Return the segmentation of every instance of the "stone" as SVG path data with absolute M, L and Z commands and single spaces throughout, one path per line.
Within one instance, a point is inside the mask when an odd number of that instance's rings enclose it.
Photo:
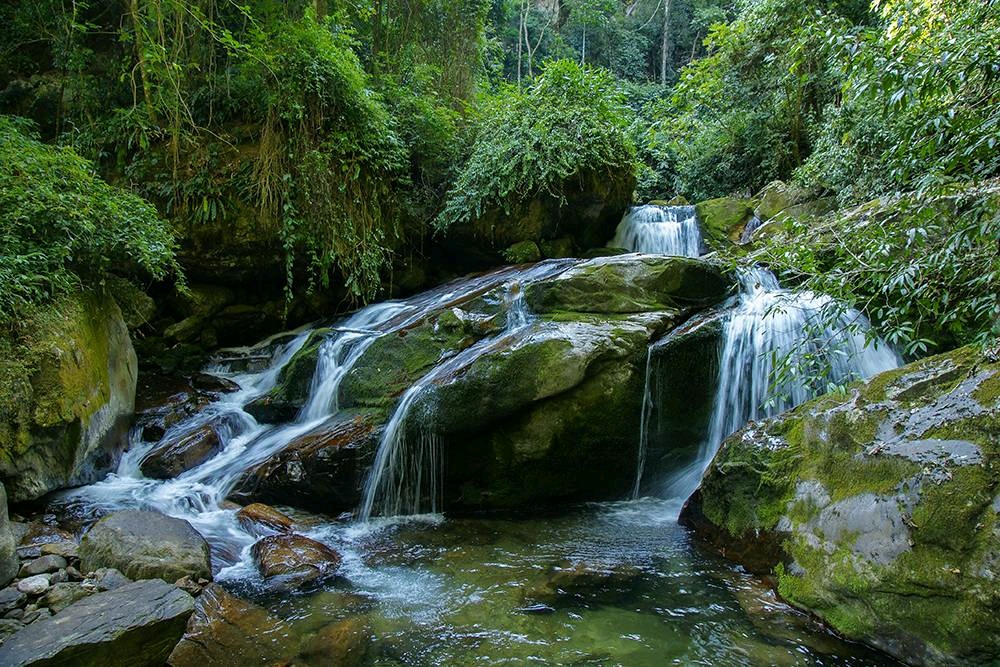
M 0 644 L 4 643 L 8 638 L 22 630 L 25 626 L 19 619 L 5 618 L 0 620 Z
M 0 590 L 0 613 L 5 613 L 15 608 L 23 606 L 26 603 L 27 597 L 25 593 L 21 591 L 15 586 L 10 586 Z
M 11 609 L 3 614 L 3 618 L 19 620 L 25 615 L 25 610 L 21 608 L 15 608 Z
M 173 650 L 168 661 L 171 667 L 205 667 L 209 665 L 254 665 L 285 664 L 294 653 L 294 637 L 286 623 L 258 606 L 231 594 L 216 583 L 206 588 L 197 601 L 194 613 L 190 618 L 183 637 Z
M 17 582 L 17 590 L 29 596 L 39 596 L 43 594 L 49 589 L 50 585 L 48 576 L 41 574 L 23 579 Z
M 770 182 L 756 197 L 758 201 L 754 214 L 764 221 L 768 221 L 787 209 L 795 205 L 800 205 L 815 198 L 815 193 L 808 189 L 779 181 Z
M 34 623 L 39 620 L 43 620 L 52 616 L 52 611 L 46 608 L 40 608 L 29 613 L 25 613 L 21 620 L 26 625 Z
M 203 591 L 203 586 L 198 582 L 206 580 L 196 580 L 189 576 L 186 576 L 179 579 L 175 582 L 175 585 L 193 596 L 197 597 Z
M 186 521 L 150 511 L 125 510 L 111 514 L 98 521 L 83 537 L 80 547 L 81 571 L 88 573 L 103 567 L 113 567 L 131 579 L 159 578 L 171 582 L 187 575 L 199 578 L 211 579 L 210 550 L 206 540 Z
M 4 485 L 0 482 L 0 586 L 5 586 L 13 580 L 18 571 L 19 561 L 16 548 L 21 539 L 15 539 L 8 516 L 7 499 Z
M 60 557 L 69 561 L 78 559 L 79 555 L 79 546 L 75 541 L 69 540 L 61 540 L 61 541 L 44 544 L 40 547 L 40 553 L 44 556 L 50 555 Z
M 66 568 L 66 573 L 69 580 L 75 581 L 79 581 L 84 578 L 77 568 L 71 566 Z
M 696 203 L 696 214 L 706 243 L 710 248 L 717 249 L 725 245 L 738 243 L 744 227 L 754 213 L 754 204 L 753 200 L 724 197 Z
M 121 587 L 132 581 L 115 568 L 103 567 L 88 573 L 82 583 L 83 587 L 93 591 L 99 592 L 111 590 Z
M 0 397 L 0 439 L 0 475 L 13 502 L 31 501 L 53 490 L 96 481 L 115 465 L 126 444 L 127 431 L 134 407 L 138 362 L 121 311 L 111 296 L 92 289 L 62 298 L 34 320 L 23 323 L 32 333 L 32 346 L 23 352 L 23 359 L 0 359 L 0 376 L 7 378 L 3 391 L 13 392 L 17 400 L 7 401 Z
M 261 574 L 273 586 L 286 589 L 295 588 L 324 579 L 336 574 L 342 560 L 340 554 L 324 544 L 301 535 L 299 534 L 267 536 L 257 541 L 251 548 L 251 555 Z
M 547 568 L 544 582 L 527 588 L 522 592 L 527 608 L 539 604 L 546 606 L 558 606 L 567 604 L 592 603 L 610 604 L 618 601 L 632 593 L 640 580 L 642 573 L 640 569 L 632 565 L 616 564 L 595 564 L 583 562 L 563 561 Z
M 58 613 L 78 600 L 97 592 L 88 588 L 77 582 L 61 582 L 53 585 L 46 593 L 40 602 L 53 611 L 53 613 Z
M 181 636 L 194 608 L 194 598 L 176 587 L 159 580 L 152 579 L 132 583 L 114 590 L 95 594 L 78 601 L 52 617 L 40 619 L 12 637 L 0 647 L 0 664 L 21 667 L 49 665 L 78 665 L 82 667 L 112 665 L 127 667 L 162 666 Z
M 152 449 L 140 465 L 140 469 L 144 475 L 153 479 L 172 479 L 212 458 L 222 450 L 223 444 L 219 437 L 217 429 L 222 424 L 206 423 L 196 429 L 167 440 Z
M 536 262 L 542 259 L 542 254 L 537 243 L 530 240 L 526 240 L 511 245 L 503 253 L 504 259 L 511 264 L 523 264 Z
M 66 559 L 61 556 L 55 555 L 45 555 L 25 563 L 21 568 L 18 575 L 20 577 L 29 577 L 34 575 L 55 572 L 68 566 Z
M 307 664 L 315 664 L 336 665 L 340 667 L 359 667 L 366 664 L 371 645 L 373 633 L 366 616 L 355 616 L 325 626 L 306 642 L 300 656 Z
M 236 517 L 240 524 L 248 531 L 258 535 L 266 535 L 276 533 L 288 533 L 294 529 L 294 521 L 282 512 L 262 503 L 253 503 L 242 508 L 236 513 Z
M 50 584 L 54 584 L 64 582 L 68 580 L 68 576 L 65 569 L 61 569 L 49 574 L 49 578 Z
M 995 631 L 995 609 L 1000 596 L 1000 473 L 991 465 L 1000 433 L 1000 364 L 970 347 L 924 359 L 807 403 L 770 421 L 751 425 L 726 439 L 704 477 L 699 491 L 687 502 L 680 519 L 700 536 L 749 569 L 775 576 L 782 599 L 820 618 L 840 634 L 886 652 L 909 665 L 987 664 L 1000 655 L 1000 638 Z

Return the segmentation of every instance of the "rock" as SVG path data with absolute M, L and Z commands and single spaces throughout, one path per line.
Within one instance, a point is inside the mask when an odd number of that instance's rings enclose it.
M 125 437 L 133 410 L 138 362 L 119 308 L 110 296 L 92 290 L 73 296 L 65 297 L 32 322 L 25 323 L 34 341 L 15 359 L 0 359 L 0 375 L 8 379 L 0 394 L 0 473 L 11 501 L 19 502 L 34 499 L 56 489 L 95 481 L 114 465 L 126 443 Z
M 678 257 L 624 255 L 616 257 L 594 259 L 570 269 L 552 279 L 529 284 L 525 290 L 525 299 L 534 313 L 565 311 L 585 313 L 627 314 L 675 309 L 692 306 L 705 307 L 722 301 L 733 288 L 734 282 L 717 267 L 702 260 Z
M 641 577 L 641 571 L 634 566 L 619 564 L 606 565 L 564 561 L 549 567 L 544 583 L 526 589 L 523 593 L 525 602 L 531 607 L 540 604 L 545 606 L 569 603 L 574 604 L 583 602 L 607 604 L 617 602 L 633 592 Z
M 132 581 L 116 569 L 107 567 L 103 567 L 88 573 L 82 584 L 86 588 L 94 591 L 101 592 L 115 589 L 125 585 Z
M 39 596 L 43 594 L 48 590 L 50 585 L 48 576 L 43 574 L 28 577 L 17 582 L 17 590 L 27 595 L 34 596 Z
M 542 254 L 537 243 L 530 240 L 526 240 L 514 244 L 510 246 L 504 251 L 503 256 L 506 261 L 512 264 L 522 264 L 536 262 L 542 259 Z
M 190 382 L 193 388 L 197 390 L 217 394 L 232 393 L 240 390 L 240 386 L 234 381 L 221 377 L 206 373 L 201 372 L 193 374 L 190 378 Z
M 145 580 L 132 583 L 114 590 L 92 595 L 76 602 L 54 616 L 41 619 L 19 632 L 0 647 L 0 664 L 22 667 L 60 664 L 86 666 L 118 665 L 131 667 L 163 665 L 174 646 L 181 637 L 188 619 L 195 606 L 191 596 L 175 587 L 158 580 Z
M 696 214 L 702 229 L 703 236 L 707 245 L 711 248 L 717 249 L 728 243 L 738 243 L 744 226 L 754 213 L 754 201 L 749 200 L 724 197 L 697 203 L 696 208 Z
M 29 613 L 25 613 L 21 620 L 25 624 L 31 624 L 39 620 L 43 620 L 52 616 L 52 611 L 46 608 L 40 608 Z
M 186 576 L 179 579 L 175 582 L 176 586 L 181 589 L 196 597 L 201 594 L 204 587 L 198 581 L 208 581 L 204 580 L 196 580 L 189 576 Z
M 53 585 L 46 593 L 41 602 L 47 607 L 51 609 L 53 613 L 58 613 L 78 600 L 94 593 L 94 590 L 84 587 L 81 583 L 75 582 L 61 582 Z
M 25 610 L 21 608 L 15 608 L 11 609 L 3 614 L 3 618 L 10 619 L 20 620 L 25 615 Z
M 372 630 L 365 616 L 356 616 L 330 624 L 320 629 L 313 637 L 308 640 L 300 656 L 307 664 L 315 664 L 336 665 L 340 667 L 359 667 L 366 663 L 372 640 Z
M 207 542 L 188 522 L 154 512 L 127 510 L 111 514 L 98 521 L 84 536 L 80 546 L 81 570 L 87 573 L 103 567 L 113 567 L 132 579 L 158 578 L 172 582 L 187 575 L 199 578 L 211 579 L 210 552 Z
M 567 258 L 577 256 L 574 246 L 572 238 L 568 237 L 557 238 L 559 239 L 547 240 L 543 240 L 540 244 L 540 248 L 543 255 L 548 258 Z
M 17 550 L 18 556 L 23 559 L 39 558 L 42 554 L 42 550 L 46 545 L 66 541 L 74 541 L 74 535 L 54 525 L 50 525 L 40 521 L 34 521 L 28 525 Z
M 60 540 L 60 541 L 43 544 L 40 548 L 40 553 L 44 556 L 55 556 L 60 557 L 68 561 L 77 559 L 79 556 L 79 546 L 75 541 L 69 540 Z
M 212 458 L 222 450 L 223 444 L 218 435 L 216 425 L 207 423 L 194 430 L 186 432 L 163 442 L 151 451 L 141 463 L 140 468 L 145 476 L 155 479 L 172 479 Z
M 9 520 L 5 487 L 0 482 L 0 586 L 6 586 L 18 572 L 19 562 L 16 547 L 20 540 L 15 540 Z
M 50 584 L 54 584 L 64 582 L 68 580 L 68 576 L 65 569 L 60 569 L 53 573 L 49 574 L 49 578 Z
M 66 573 L 69 580 L 75 581 L 79 581 L 84 578 L 82 574 L 74 567 L 71 566 L 66 568 Z
M 18 575 L 20 577 L 28 577 L 40 574 L 55 572 L 68 566 L 66 559 L 61 556 L 53 555 L 46 555 L 32 560 L 24 564 L 21 568 Z
M 341 563 L 341 556 L 334 550 L 321 543 L 301 535 L 293 534 L 271 536 L 260 539 L 251 548 L 251 555 L 260 572 L 271 584 L 283 588 L 295 588 L 317 581 L 335 574 Z
M 808 189 L 778 181 L 772 181 L 755 197 L 758 201 L 754 214 L 764 221 L 774 218 L 781 212 L 793 206 L 805 203 L 815 198 L 815 193 Z
M 236 483 L 232 496 L 242 501 L 269 502 L 284 504 L 326 513 L 353 510 L 361 500 L 361 490 L 381 432 L 375 425 L 372 417 L 348 412 L 334 417 L 306 433 L 289 441 L 283 449 L 260 464 L 248 470 Z
M 232 595 L 215 583 L 206 588 L 199 598 L 184 635 L 167 660 L 172 667 L 206 667 L 212 665 L 254 665 L 285 664 L 288 658 L 294 654 L 293 637 L 287 624 L 258 606 Z
M 25 626 L 20 620 L 4 618 L 5 619 L 0 619 L 0 644 L 3 644 L 8 638 L 22 630 Z
M 911 664 L 986 664 L 1000 655 L 1000 638 L 995 631 L 995 611 L 1000 600 L 1000 474 L 988 461 L 995 456 L 1000 428 L 1000 362 L 988 360 L 972 348 L 964 348 L 884 373 L 841 394 L 823 396 L 764 424 L 753 424 L 727 439 L 704 477 L 700 491 L 686 504 L 681 521 L 745 566 L 777 575 L 779 594 L 790 603 L 816 615 L 846 637 L 867 643 Z
M 23 606 L 27 599 L 26 594 L 14 586 L 10 586 L 0 591 L 0 613 L 5 613 L 15 608 Z
M 286 515 L 270 506 L 260 503 L 253 503 L 242 508 L 236 513 L 236 517 L 242 527 L 250 532 L 260 535 L 264 535 L 276 533 L 287 533 L 292 531 L 294 527 L 294 521 Z

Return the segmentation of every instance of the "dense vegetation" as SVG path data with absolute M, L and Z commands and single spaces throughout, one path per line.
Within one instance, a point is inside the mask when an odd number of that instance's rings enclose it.
M 489 0 L 229 2 L 224 1 L 6 2 L 0 13 L 11 37 L 0 48 L 0 112 L 32 118 L 41 139 L 64 148 L 48 150 L 4 120 L 4 149 L 53 161 L 35 174 L 4 164 L 5 198 L 27 190 L 50 215 L 43 226 L 4 206 L 3 307 L 44 299 L 76 280 L 135 265 L 156 279 L 172 273 L 170 242 L 149 205 L 91 179 L 88 168 L 72 151 L 92 160 L 103 178 L 150 201 L 170 224 L 182 248 L 197 246 L 206 231 L 281 249 L 286 298 L 334 285 L 349 300 L 369 300 L 385 289 L 404 262 L 423 256 L 433 238 L 494 208 L 505 208 L 539 195 L 560 198 L 564 181 L 583 170 L 638 174 L 637 198 L 750 196 L 774 179 L 793 181 L 818 196 L 835 196 L 846 211 L 876 197 L 886 197 L 879 216 L 856 211 L 797 231 L 799 243 L 764 248 L 757 254 L 802 287 L 826 290 L 864 307 L 884 332 L 912 352 L 985 338 L 1000 312 L 996 209 L 983 194 L 1000 172 L 1000 58 L 1000 5 L 994 0 L 628 0 Z M 29 182 L 68 169 L 91 205 L 49 202 Z M 68 233 L 89 210 L 109 223 L 92 234 Z M 71 207 L 75 218 L 55 214 Z

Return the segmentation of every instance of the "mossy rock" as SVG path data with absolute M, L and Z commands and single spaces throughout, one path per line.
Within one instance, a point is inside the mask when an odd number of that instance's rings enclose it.
M 525 299 L 534 312 L 544 313 L 561 312 L 624 314 L 676 309 L 688 306 L 708 306 L 719 302 L 725 298 L 733 287 L 733 279 L 711 263 L 691 258 L 650 256 L 620 256 L 594 259 L 565 272 L 554 279 L 531 284 L 525 289 Z
M 321 346 L 334 333 L 328 328 L 319 328 L 312 331 L 306 341 L 281 370 L 274 387 L 266 394 L 256 399 L 246 406 L 246 410 L 259 421 L 271 423 L 290 421 L 307 402 Z
M 115 464 L 125 444 L 125 435 L 134 407 L 137 372 L 137 361 L 122 314 L 114 299 L 105 292 L 90 291 L 66 297 L 27 316 L 21 339 L 0 339 L 0 472 L 11 500 L 18 502 L 36 498 L 55 489 L 94 481 Z
M 986 358 L 971 347 L 916 362 L 850 387 L 845 395 L 823 396 L 763 425 L 753 425 L 727 439 L 704 477 L 700 491 L 685 510 L 683 520 L 724 549 L 727 555 L 774 571 L 780 594 L 788 601 L 815 614 L 844 636 L 868 643 L 912 664 L 990 664 L 1000 659 L 1000 638 L 995 631 L 996 610 L 1000 604 L 1000 473 L 994 464 L 1000 445 L 1000 362 Z
M 754 214 L 765 221 L 772 219 L 779 213 L 790 207 L 803 204 L 815 198 L 816 194 L 812 190 L 793 184 L 787 184 L 779 180 L 769 183 L 756 197 L 758 203 Z
M 712 248 L 719 248 L 728 243 L 738 243 L 744 226 L 754 214 L 754 200 L 724 197 L 700 202 L 695 205 L 696 215 L 702 229 L 702 233 L 707 245 Z
M 504 259 L 510 263 L 515 264 L 519 264 L 532 263 L 541 260 L 542 256 L 538 244 L 530 240 L 526 240 L 514 244 L 508 247 L 504 252 Z

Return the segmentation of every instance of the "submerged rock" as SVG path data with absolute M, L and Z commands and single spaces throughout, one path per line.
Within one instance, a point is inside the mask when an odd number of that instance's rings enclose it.
M 6 387 L 0 388 L 0 473 L 11 501 L 32 500 L 56 489 L 95 481 L 116 462 L 125 444 L 125 435 L 134 405 L 138 362 L 119 308 L 110 296 L 93 291 L 62 299 L 32 323 L 32 344 L 19 349 L 15 358 L 0 358 L 0 375 L 8 379 Z
M 834 394 L 811 401 L 775 420 L 749 427 L 727 439 L 683 513 L 681 520 L 721 548 L 727 556 L 778 576 L 778 591 L 784 599 L 816 615 L 845 636 L 865 642 L 912 664 L 986 664 L 1000 659 L 1000 637 L 996 633 L 996 610 L 1000 605 L 1000 475 L 989 461 L 997 455 L 1000 432 L 1000 363 L 985 359 L 969 347 L 886 372 L 848 390 L 846 397 Z
M 335 575 L 342 561 L 340 554 L 324 544 L 301 535 L 276 535 L 262 538 L 251 547 L 251 555 L 263 577 L 271 584 L 281 588 L 296 588 Z
M 154 512 L 128 510 L 111 514 L 98 521 L 84 536 L 80 547 L 81 569 L 86 573 L 105 567 L 115 568 L 132 579 L 159 578 L 171 582 L 187 575 L 197 578 L 211 579 L 209 546 L 202 536 L 186 521 Z
M 300 656 L 306 664 L 336 665 L 340 667 L 359 667 L 365 664 L 368 656 L 373 635 L 372 629 L 364 616 L 356 616 L 330 624 L 322 628 L 306 642 Z
M 16 634 L 0 647 L 0 664 L 13 667 L 53 665 L 155 667 L 162 666 L 181 635 L 195 605 L 191 596 L 175 587 L 158 580 L 147 580 L 132 583 L 112 591 L 96 594 L 75 602 L 56 615 L 37 621 Z
M 170 654 L 168 662 L 172 667 L 208 667 L 212 666 L 284 664 L 288 657 L 294 653 L 293 640 L 288 625 L 262 608 L 229 593 L 217 584 L 211 584 L 199 596 L 183 637 Z

